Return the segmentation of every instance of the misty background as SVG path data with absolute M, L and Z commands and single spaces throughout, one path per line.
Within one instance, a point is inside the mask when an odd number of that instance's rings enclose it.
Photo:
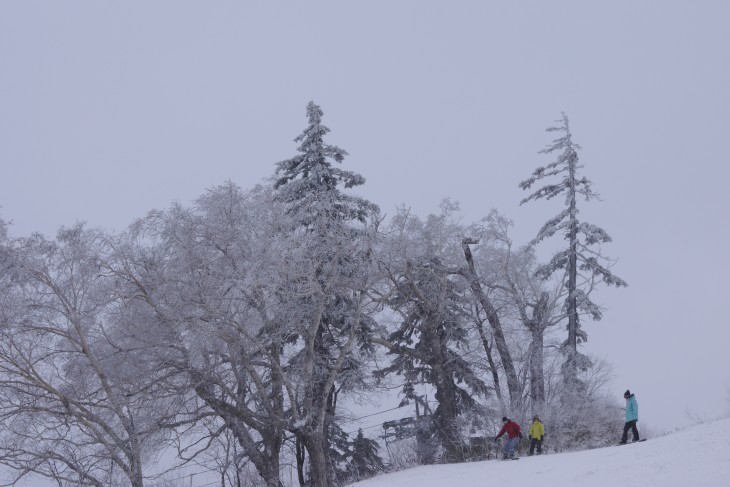
M 526 244 L 562 202 L 518 204 L 527 194 L 516 185 L 552 158 L 537 153 L 554 138 L 544 131 L 564 112 L 569 116 L 584 172 L 604 201 L 582 205 L 583 218 L 603 227 L 613 239 L 603 252 L 618 261 L 614 269 L 630 286 L 624 289 L 599 289 L 593 300 L 607 308 L 602 322 L 583 322 L 590 339 L 583 350 L 613 364 L 617 402 L 629 387 L 639 400 L 641 423 L 662 431 L 727 412 L 730 381 L 730 331 L 726 308 L 730 262 L 728 251 L 727 135 L 730 129 L 729 3 L 720 1 L 570 2 L 318 2 L 257 2 L 128 1 L 123 3 L 22 1 L 0 3 L 0 212 L 15 237 L 37 231 L 52 236 L 60 226 L 79 222 L 119 230 L 151 210 L 179 201 L 186 205 L 210 187 L 229 179 L 246 189 L 274 173 L 274 164 L 295 154 L 293 139 L 306 124 L 305 106 L 311 99 L 323 107 L 329 142 L 349 151 L 343 168 L 361 173 L 368 180 L 358 191 L 390 215 L 402 203 L 421 216 L 437 211 L 442 197 L 459 201 L 465 222 L 477 221 L 495 207 L 515 221 L 515 241 Z

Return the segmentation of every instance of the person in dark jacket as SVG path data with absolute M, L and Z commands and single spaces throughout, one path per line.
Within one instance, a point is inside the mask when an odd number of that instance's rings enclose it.
M 624 398 L 626 399 L 625 422 L 622 438 L 620 444 L 627 444 L 628 431 L 631 430 L 632 432 L 634 442 L 639 441 L 639 433 L 636 424 L 638 421 L 638 403 L 634 395 L 627 389 L 624 394 Z
M 504 424 L 495 439 L 496 442 L 502 435 L 507 434 L 507 438 L 503 447 L 503 460 L 512 459 L 514 458 L 514 453 L 517 443 L 522 437 L 522 433 L 518 424 L 503 416 L 502 420 Z

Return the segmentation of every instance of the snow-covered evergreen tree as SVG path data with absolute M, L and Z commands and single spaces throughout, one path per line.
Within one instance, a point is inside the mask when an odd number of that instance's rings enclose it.
M 364 184 L 365 180 L 361 175 L 335 167 L 332 162 L 341 163 L 347 155 L 346 151 L 336 146 L 324 143 L 324 137 L 330 129 L 321 124 L 323 112 L 319 106 L 310 101 L 307 106 L 308 126 L 294 141 L 300 143 L 297 149 L 300 154 L 278 163 L 274 186 L 278 191 L 277 199 L 289 205 L 289 212 L 297 215 L 303 225 L 309 225 L 317 221 L 343 222 L 357 220 L 364 223 L 367 217 L 377 212 L 377 207 L 364 199 L 344 193 L 338 188 L 351 188 Z
M 364 436 L 362 429 L 359 429 L 356 437 L 352 442 L 350 448 L 348 462 L 346 469 L 346 473 L 347 479 L 351 482 L 366 479 L 375 475 L 385 470 L 385 466 L 382 459 L 378 454 L 379 447 L 377 442 Z
M 476 373 L 472 364 L 466 357 L 470 344 L 470 323 L 469 310 L 471 303 L 466 282 L 460 277 L 454 265 L 459 256 L 458 234 L 448 227 L 448 207 L 442 215 L 431 215 L 425 224 L 403 212 L 395 219 L 394 226 L 388 233 L 394 236 L 389 245 L 393 254 L 387 257 L 384 249 L 381 264 L 391 283 L 385 303 L 400 317 L 398 325 L 388 336 L 372 339 L 387 348 L 392 358 L 391 364 L 378 371 L 377 375 L 398 374 L 404 378 L 404 400 L 419 400 L 414 394 L 413 384 L 430 384 L 434 389 L 434 396 L 437 403 L 431 422 L 434 433 L 443 447 L 446 461 L 462 461 L 463 457 L 461 433 L 459 419 L 460 415 L 476 405 L 475 397 L 486 393 L 486 385 Z
M 299 142 L 298 155 L 277 164 L 276 199 L 285 205 L 287 214 L 295 221 L 291 233 L 298 239 L 301 250 L 297 271 L 282 292 L 288 296 L 287 320 L 296 325 L 295 329 L 302 342 L 302 349 L 291 359 L 290 370 L 299 380 L 297 399 L 292 405 L 292 429 L 309 453 L 311 483 L 320 487 L 328 487 L 336 484 L 335 466 L 328 443 L 329 424 L 334 420 L 334 396 L 337 385 L 350 385 L 359 365 L 355 355 L 357 341 L 365 347 L 373 323 L 363 312 L 366 301 L 370 262 L 368 222 L 378 211 L 376 206 L 363 198 L 347 194 L 343 190 L 364 184 L 365 179 L 358 174 L 335 167 L 333 163 L 341 163 L 347 154 L 343 149 L 325 143 L 324 137 L 330 130 L 321 123 L 323 112 L 314 102 L 307 105 L 308 126 L 294 141 Z
M 568 321 L 567 327 L 568 337 L 564 344 L 565 361 L 564 374 L 567 383 L 578 384 L 577 372 L 591 366 L 588 358 L 578 352 L 578 344 L 587 340 L 587 336 L 580 323 L 580 314 L 585 314 L 596 320 L 600 320 L 602 315 L 600 307 L 591 301 L 589 295 L 595 284 L 601 282 L 611 286 L 626 286 L 626 282 L 612 273 L 600 251 L 600 244 L 610 242 L 611 238 L 602 228 L 579 219 L 578 196 L 588 201 L 598 196 L 591 188 L 591 182 L 585 177 L 579 175 L 580 166 L 578 155 L 579 145 L 573 142 L 568 118 L 564 113 L 557 126 L 548 128 L 547 132 L 558 132 L 562 134 L 540 153 L 546 154 L 557 153 L 557 160 L 545 166 L 538 167 L 530 177 L 518 185 L 524 190 L 528 190 L 537 183 L 552 177 L 558 180 L 554 182 L 548 182 L 521 201 L 521 204 L 540 199 L 548 200 L 561 195 L 565 196 L 565 208 L 545 223 L 531 243 L 534 245 L 556 234 L 563 235 L 568 247 L 555 253 L 549 262 L 538 269 L 537 274 L 545 278 L 557 273 L 565 273 L 567 292 L 565 305 Z

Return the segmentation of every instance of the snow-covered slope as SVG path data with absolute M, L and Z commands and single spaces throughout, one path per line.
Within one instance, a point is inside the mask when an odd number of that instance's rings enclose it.
M 524 457 L 517 461 L 505 461 L 495 460 L 471 463 L 420 467 L 381 476 L 353 484 L 353 487 L 475 487 L 510 485 L 538 485 L 542 487 L 622 487 L 637 486 L 676 487 L 730 486 L 730 418 L 703 424 L 644 442 L 580 452 Z

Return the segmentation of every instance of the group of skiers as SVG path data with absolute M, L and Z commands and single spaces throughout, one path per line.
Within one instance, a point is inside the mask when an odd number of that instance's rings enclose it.
M 520 426 L 515 422 L 506 417 L 502 417 L 503 425 L 499 432 L 495 438 L 495 442 L 506 433 L 507 437 L 503 445 L 503 460 L 516 459 L 514 455 L 517 444 L 523 437 Z M 639 434 L 636 424 L 638 420 L 638 404 L 634 395 L 627 389 L 623 396 L 626 401 L 624 429 L 620 444 L 626 444 L 629 430 L 631 429 L 634 443 L 639 441 Z M 538 415 L 534 415 L 532 423 L 528 432 L 528 436 L 530 440 L 529 455 L 533 455 L 537 449 L 537 454 L 542 454 L 542 442 L 545 436 L 545 428 Z
M 522 432 L 518 424 L 506 417 L 503 417 L 502 420 L 504 424 L 495 438 L 496 442 L 502 435 L 507 434 L 507 438 L 503 446 L 503 459 L 515 459 L 514 455 L 516 446 L 519 440 L 523 438 Z M 533 455 L 536 448 L 538 454 L 542 454 L 542 441 L 545 435 L 544 426 L 537 415 L 535 415 L 531 426 L 528 432 L 530 443 L 529 455 Z

